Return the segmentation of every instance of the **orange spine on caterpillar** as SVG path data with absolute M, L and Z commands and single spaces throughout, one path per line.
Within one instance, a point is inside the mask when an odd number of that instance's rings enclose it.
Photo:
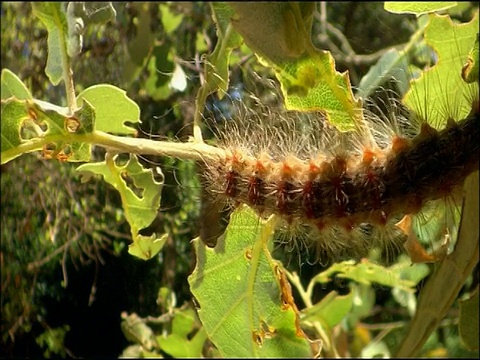
M 223 197 L 232 205 L 245 204 L 255 209 L 261 216 L 277 215 L 291 228 L 304 227 L 309 235 L 304 243 L 306 248 L 312 248 L 318 253 L 328 252 L 329 256 L 363 254 L 364 250 L 379 245 L 383 247 L 395 242 L 397 235 L 405 235 L 402 227 L 397 225 L 404 215 L 419 214 L 429 202 L 457 196 L 467 176 L 479 168 L 480 137 L 479 128 L 478 89 L 470 94 L 470 113 L 459 119 L 445 121 L 446 126 L 435 128 L 426 113 L 423 117 L 413 113 L 407 118 L 399 113 L 384 117 L 365 111 L 364 120 L 356 124 L 356 133 L 341 133 L 330 127 L 318 113 L 312 116 L 302 115 L 308 132 L 294 128 L 299 121 L 291 121 L 298 113 L 259 110 L 260 114 L 251 112 L 241 118 L 249 124 L 243 128 L 237 123 L 220 135 L 220 146 L 226 150 L 226 156 L 213 164 L 207 164 L 210 191 Z M 384 235 L 369 236 L 367 227 L 372 227 Z M 284 123 L 288 129 L 281 129 Z

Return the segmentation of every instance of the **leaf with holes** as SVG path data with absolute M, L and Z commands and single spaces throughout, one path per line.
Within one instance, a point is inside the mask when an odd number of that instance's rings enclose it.
M 19 101 L 14 98 L 9 98 L 11 99 L 1 101 L 1 163 L 3 164 L 21 155 L 21 152 L 15 152 L 15 149 L 22 143 L 21 130 L 23 122 L 29 119 L 29 114 L 24 102 Z
M 82 91 L 77 97 L 77 102 L 80 107 L 85 99 L 95 108 L 96 117 L 95 128 L 97 130 L 119 134 L 132 134 L 136 131 L 131 127 L 127 126 L 125 122 L 140 123 L 140 110 L 137 104 L 127 96 L 125 91 L 112 85 L 106 84 L 98 84 L 90 87 Z
M 314 3 L 267 2 L 253 3 L 233 2 L 231 6 L 235 9 L 235 15 L 231 21 L 236 31 L 241 34 L 246 43 L 257 55 L 262 61 L 273 68 L 280 82 L 286 108 L 290 110 L 307 111 L 320 111 L 324 112 L 328 120 L 340 130 L 345 131 L 354 129 L 355 123 L 361 119 L 360 102 L 354 98 L 347 73 L 340 74 L 336 71 L 334 60 L 330 52 L 317 50 L 313 45 L 310 39 L 314 7 Z
M 291 300 L 291 292 L 279 264 L 271 258 L 270 249 L 276 218 L 271 218 L 267 221 L 259 220 L 254 211 L 246 206 L 242 206 L 233 213 L 225 235 L 219 238 L 215 248 L 208 248 L 197 239 L 193 240 L 197 256 L 196 268 L 188 279 L 192 292 L 199 304 L 199 316 L 209 337 L 224 357 L 312 357 L 312 351 L 308 340 L 298 324 L 298 311 Z
M 45 158 L 56 158 L 63 161 L 78 162 L 89 161 L 91 156 L 91 147 L 85 140 L 93 131 L 95 120 L 95 111 L 87 101 L 71 116 L 66 115 L 69 110 L 50 103 L 34 99 L 30 100 L 20 100 L 14 97 L 10 98 L 2 101 L 1 133 L 2 137 L 1 150 L 1 162 L 5 163 L 24 153 L 43 149 Z
M 404 98 L 404 103 L 418 114 L 426 118 L 430 125 L 440 129 L 445 127 L 448 116 L 453 116 L 455 120 L 460 120 L 471 112 L 471 93 L 478 92 L 478 82 L 467 84 L 462 78 L 462 67 L 466 60 L 478 35 L 479 17 L 477 12 L 474 18 L 469 23 L 459 24 L 454 24 L 448 16 L 429 15 L 429 23 L 426 28 L 425 37 L 426 43 L 434 49 L 438 56 L 438 63 L 423 74 L 420 78 L 413 82 L 411 87 Z M 445 108 L 454 109 L 455 113 L 445 117 Z M 424 99 L 429 99 L 427 103 Z
M 133 243 L 129 247 L 129 253 L 146 260 L 149 259 L 158 253 L 166 242 L 167 236 L 165 235 L 159 238 L 156 235 L 148 236 L 139 235 L 139 231 L 149 226 L 155 218 L 160 204 L 163 181 L 159 182 L 154 179 L 152 171 L 144 168 L 138 161 L 136 156 L 132 154 L 126 164 L 122 165 L 118 165 L 113 157 L 107 154 L 105 162 L 86 164 L 81 165 L 77 169 L 82 175 L 82 182 L 88 181 L 92 175 L 98 174 L 103 176 L 105 181 L 112 185 L 120 194 L 126 219 L 130 225 L 133 239 Z

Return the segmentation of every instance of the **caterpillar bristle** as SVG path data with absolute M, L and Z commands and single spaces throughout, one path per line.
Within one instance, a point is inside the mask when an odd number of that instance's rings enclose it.
M 275 213 L 281 219 L 279 243 L 287 252 L 292 251 L 306 254 L 307 261 L 327 263 L 334 260 L 366 256 L 372 247 L 383 248 L 387 258 L 398 253 L 407 235 L 394 225 L 406 214 L 413 214 L 415 224 L 421 223 L 422 209 L 438 200 L 443 202 L 461 187 L 464 178 L 478 167 L 478 123 L 478 114 L 459 121 L 449 121 L 447 126 L 439 130 L 417 114 L 409 112 L 396 100 L 388 98 L 382 107 L 366 102 L 370 107 L 364 110 L 364 123 L 358 124 L 356 133 L 341 133 L 326 122 L 322 113 L 303 113 L 262 106 L 254 97 L 255 107 L 240 107 L 237 118 L 228 121 L 217 135 L 219 146 L 225 149 L 227 156 L 214 164 L 207 164 L 208 190 L 233 207 L 243 203 L 253 207 L 263 218 Z

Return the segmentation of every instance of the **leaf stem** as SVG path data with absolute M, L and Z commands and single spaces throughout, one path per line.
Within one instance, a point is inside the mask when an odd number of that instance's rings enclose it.
M 93 133 L 87 134 L 61 134 L 37 138 L 27 141 L 14 148 L 6 150 L 1 153 L 1 165 L 24 153 L 41 150 L 47 145 L 53 143 L 85 143 L 100 146 L 113 151 L 121 153 L 132 153 L 138 155 L 147 155 L 168 156 L 186 160 L 205 161 L 217 161 L 226 155 L 225 151 L 217 147 L 198 142 L 178 143 L 163 141 L 156 141 L 148 139 L 133 138 L 118 136 L 100 131 L 94 131 Z
M 76 97 L 74 84 L 73 77 L 73 73 L 71 67 L 71 62 L 67 53 L 63 54 L 65 49 L 62 48 L 63 77 L 66 91 L 67 101 L 68 107 L 71 114 L 73 114 L 77 107 Z M 63 58 L 65 54 L 65 60 Z

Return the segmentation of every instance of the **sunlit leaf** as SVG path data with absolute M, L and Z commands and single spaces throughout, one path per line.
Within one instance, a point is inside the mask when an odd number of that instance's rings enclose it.
M 444 10 L 448 9 L 457 5 L 457 2 L 385 2 L 385 10 L 389 11 L 393 13 L 412 13 L 418 15 L 438 11 Z
M 168 234 L 164 234 L 157 238 L 155 234 L 150 236 L 144 236 L 137 233 L 133 238 L 133 242 L 129 246 L 128 251 L 130 254 L 142 259 L 147 260 L 151 259 L 154 256 L 162 249 L 168 239 Z
M 46 139 L 54 136 L 58 144 L 56 152 L 54 156 L 61 160 L 66 155 L 65 160 L 79 162 L 89 161 L 91 157 L 91 146 L 85 143 L 68 141 L 69 134 L 87 134 L 93 132 L 95 121 L 95 111 L 89 102 L 85 102 L 80 108 L 75 111 L 73 116 L 68 116 L 64 114 L 64 110 L 52 104 L 36 101 L 30 106 L 30 110 L 36 114 L 36 122 L 40 124 L 44 123 L 47 124 L 47 129 L 43 135 Z M 65 142 L 60 140 L 63 136 Z
M 67 48 L 68 26 L 62 2 L 32 2 L 32 6 L 33 14 L 39 18 L 48 30 L 48 54 L 47 63 L 45 71 L 50 80 L 53 85 L 58 85 L 62 79 L 63 73 L 63 58 L 66 56 Z
M 427 71 L 417 80 L 413 82 L 404 99 L 404 103 L 427 120 L 429 124 L 437 128 L 444 128 L 448 117 L 445 115 L 455 116 L 455 120 L 460 120 L 471 111 L 471 94 L 478 91 L 478 83 L 466 84 L 461 77 L 462 67 L 466 61 L 478 34 L 479 21 L 477 12 L 474 19 L 468 23 L 460 24 L 454 24 L 448 16 L 429 15 L 429 23 L 426 29 L 425 38 L 426 43 L 434 49 L 438 56 L 438 62 L 434 67 Z M 445 109 L 453 109 L 453 114 L 445 114 Z
M 325 328 L 331 329 L 341 321 L 348 313 L 351 309 L 353 304 L 353 293 L 351 292 L 346 295 L 339 295 L 336 291 L 332 291 L 319 302 L 308 308 L 305 308 L 302 312 L 302 322 L 311 321 L 319 321 Z
M 183 91 L 186 89 L 187 85 L 187 78 L 185 73 L 182 68 L 179 64 L 175 64 L 175 69 L 172 75 L 171 82 L 170 80 L 169 86 L 174 90 L 179 91 Z
M 24 103 L 13 98 L 1 101 L 1 163 L 3 164 L 21 155 L 21 152 L 12 152 L 22 143 L 22 139 L 20 135 L 20 130 L 23 122 L 30 118 L 27 108 Z
M 36 100 L 19 100 L 15 98 L 10 98 L 2 101 L 2 117 L 1 121 L 2 143 L 2 163 L 7 162 L 27 151 L 41 150 L 35 143 L 50 144 L 52 149 L 44 153 L 45 158 L 54 158 L 64 161 L 89 161 L 91 156 L 90 151 L 90 145 L 82 141 L 76 141 L 75 135 L 84 135 L 92 132 L 95 120 L 95 111 L 87 102 L 71 116 L 66 115 L 69 110 L 47 102 Z M 32 145 L 24 151 L 19 145 Z
M 217 44 L 214 50 L 208 57 L 206 73 L 206 79 L 205 84 L 207 93 L 211 93 L 219 89 L 219 97 L 221 98 L 227 91 L 229 80 L 229 69 L 228 67 L 230 54 L 233 49 L 241 45 L 242 39 L 240 35 L 234 30 L 230 22 L 233 15 L 234 11 L 229 2 L 210 2 L 213 19 L 216 25 L 216 30 L 218 38 Z
M 85 99 L 95 108 L 96 119 L 95 128 L 97 130 L 119 134 L 131 134 L 135 132 L 134 129 L 125 125 L 126 122 L 136 123 L 140 122 L 140 110 L 137 104 L 127 96 L 125 91 L 112 85 L 106 84 L 98 84 L 90 87 L 81 92 L 77 98 L 77 102 L 80 107 Z
M 91 175 L 90 173 L 102 175 L 106 181 L 115 187 L 121 193 L 122 201 L 126 206 L 125 211 L 129 224 L 137 229 L 142 229 L 150 225 L 156 216 L 158 207 L 160 202 L 161 191 L 163 184 L 158 182 L 154 179 L 151 171 L 142 167 L 139 163 L 135 155 L 131 155 L 129 160 L 124 166 L 119 166 L 113 161 L 109 164 L 102 162 L 81 165 L 76 169 L 84 175 L 84 181 L 88 181 Z M 139 197 L 127 184 L 126 179 L 129 178 L 133 181 L 135 187 L 142 193 Z
M 353 130 L 357 121 L 359 121 L 362 115 L 360 102 L 354 98 L 349 79 L 346 73 L 340 74 L 336 72 L 333 58 L 329 52 L 316 52 L 316 53 L 305 56 L 293 62 L 284 64 L 281 68 L 277 67 L 276 72 L 281 84 L 281 88 L 284 95 L 286 108 L 291 110 L 308 111 L 321 111 L 325 113 L 329 122 L 334 125 L 341 131 L 346 131 Z
M 340 278 L 345 278 L 353 280 L 361 284 L 369 285 L 373 283 L 377 283 L 386 286 L 393 287 L 397 287 L 410 292 L 414 291 L 415 282 L 404 278 L 403 273 L 404 269 L 411 264 L 407 262 L 403 262 L 388 268 L 379 265 L 372 262 L 367 259 L 363 259 L 361 262 L 357 263 L 354 261 L 344 261 L 333 265 L 323 272 L 317 275 L 314 280 L 318 282 L 329 282 L 331 277 L 335 275 Z
M 133 239 L 133 243 L 129 247 L 129 252 L 134 255 L 143 259 L 149 259 L 154 256 L 160 251 L 167 239 L 167 234 L 158 238 L 154 235 L 148 236 L 139 235 L 139 231 L 150 225 L 156 217 L 160 203 L 163 181 L 159 182 L 154 179 L 152 171 L 142 167 L 138 161 L 136 156 L 132 154 L 126 164 L 122 166 L 118 165 L 115 160 L 108 157 L 105 162 L 83 164 L 76 169 L 82 174 L 82 181 L 85 182 L 89 180 L 91 176 L 95 174 L 102 175 L 107 183 L 112 185 L 120 194 L 126 219 L 130 225 Z M 132 183 L 129 187 L 128 181 Z
M 197 32 L 195 44 L 195 48 L 200 54 L 205 52 L 208 48 L 207 49 L 207 44 L 205 40 L 205 36 L 202 34 Z
M 370 343 L 364 348 L 363 348 L 361 353 L 361 357 L 366 358 L 390 358 L 391 354 L 389 349 L 386 343 L 382 341 L 376 341 Z
M 24 100 L 33 98 L 30 92 L 23 82 L 18 78 L 18 76 L 8 69 L 2 69 L 1 76 L 1 99 L 4 100 L 10 97 L 14 96 L 18 99 Z
M 273 67 L 281 85 L 281 89 L 285 99 L 286 109 L 304 111 L 324 111 L 329 121 L 342 131 L 352 130 L 363 114 L 359 111 L 360 103 L 353 96 L 349 79 L 346 73 L 342 74 L 336 72 L 334 60 L 330 52 L 316 50 L 310 40 L 314 3 L 265 2 L 261 3 L 232 3 L 236 15 L 232 19 L 233 26 L 242 36 L 246 43 L 260 58 L 264 62 Z
M 204 328 L 199 329 L 192 337 L 191 334 L 194 329 L 195 320 L 196 316 L 193 309 L 187 309 L 185 310 L 175 311 L 175 316 L 172 322 L 172 329 L 171 334 L 157 336 L 157 342 L 163 351 L 176 358 L 195 357 L 199 358 L 202 357 L 202 352 L 205 340 L 208 339 Z
M 116 15 L 116 11 L 111 2 L 80 2 L 82 9 L 82 18 L 84 18 L 87 23 L 100 24 L 104 24 L 115 19 Z
M 162 22 L 165 32 L 169 34 L 173 32 L 180 24 L 183 20 L 184 16 L 180 14 L 176 14 L 175 12 L 171 11 L 170 6 L 169 4 L 160 4 L 159 6 L 162 14 Z
M 208 248 L 196 238 L 194 242 L 197 256 L 197 266 L 188 279 L 191 290 L 199 305 L 198 313 L 209 337 L 224 357 L 312 357 L 309 342 L 297 324 L 298 315 L 293 307 L 289 305 L 290 294 L 285 294 L 284 276 L 279 277 L 280 266 L 271 258 L 268 247 L 274 230 L 274 217 L 267 221 L 259 220 L 255 213 L 247 207 L 242 206 L 233 213 L 225 235 L 219 239 L 215 248 Z

